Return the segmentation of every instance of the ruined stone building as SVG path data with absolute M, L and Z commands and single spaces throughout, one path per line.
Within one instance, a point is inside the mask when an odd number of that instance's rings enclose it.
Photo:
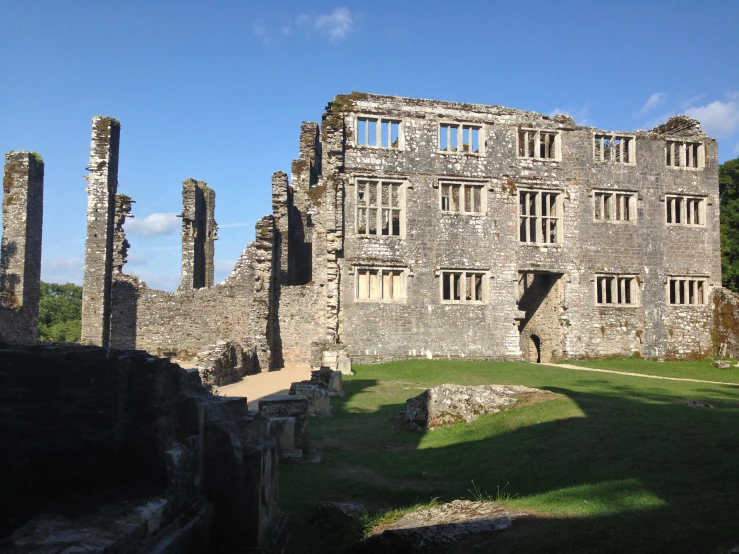
M 38 316 L 39 310 L 42 233 L 44 164 L 38 153 L 22 152 L 11 152 L 6 154 L 3 178 L 3 191 L 2 214 L 3 229 L 0 250 L 0 343 L 35 343 L 38 335 Z
M 713 354 L 710 297 L 720 281 L 717 142 L 705 135 L 697 121 L 679 115 L 650 131 L 621 132 L 577 125 L 572 119 L 501 107 L 351 93 L 330 102 L 320 124 L 303 122 L 291 179 L 282 171 L 272 175 L 273 213 L 257 222 L 256 235 L 225 282 L 213 285 L 214 192 L 202 182 L 188 180 L 183 184 L 182 283 L 177 293 L 154 290 L 122 271 L 128 246 L 122 228 L 132 200 L 116 193 L 119 126 L 114 120 L 94 119 L 90 162 L 87 252 L 85 274 L 83 341 L 160 352 L 195 353 L 222 339 L 240 344 L 251 356 L 252 370 L 282 367 L 283 363 L 320 363 L 321 352 L 347 354 L 359 362 L 419 357 L 526 360 L 639 355 L 650 358 L 683 358 Z

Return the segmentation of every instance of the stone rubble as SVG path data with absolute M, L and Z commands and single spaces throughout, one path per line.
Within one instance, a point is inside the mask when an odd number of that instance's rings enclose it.
M 405 422 L 418 429 L 429 429 L 464 422 L 471 422 L 487 414 L 496 413 L 516 403 L 516 397 L 531 393 L 554 394 L 548 391 L 517 385 L 492 385 L 470 386 L 444 384 L 425 391 L 419 395 L 406 401 Z

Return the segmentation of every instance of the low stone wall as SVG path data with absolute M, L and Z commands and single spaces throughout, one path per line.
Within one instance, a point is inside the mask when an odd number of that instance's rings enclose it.
M 278 518 L 277 497 L 278 465 L 275 439 L 270 436 L 268 421 L 247 409 L 246 398 L 215 397 L 204 390 L 196 370 L 186 371 L 166 360 L 143 352 L 66 345 L 0 349 L 0 497 L 0 534 L 7 552 L 59 551 L 96 545 L 98 551 L 129 553 L 148 551 L 172 553 L 206 551 L 208 545 L 241 549 L 259 547 L 269 540 L 270 529 Z
M 210 288 L 167 292 L 149 288 L 135 277 L 119 274 L 113 282 L 111 325 L 111 346 L 121 348 L 135 348 L 158 353 L 173 352 L 179 357 L 193 356 L 221 340 L 227 340 L 247 349 L 256 348 L 259 370 L 268 371 L 272 363 L 272 348 L 271 309 L 273 292 L 271 263 L 274 237 L 274 224 L 272 216 L 267 216 L 257 224 L 257 238 L 243 253 L 233 272 L 224 282 Z

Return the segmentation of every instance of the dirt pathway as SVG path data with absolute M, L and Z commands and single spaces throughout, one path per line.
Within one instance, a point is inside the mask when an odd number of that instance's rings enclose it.
M 311 375 L 309 366 L 288 367 L 275 371 L 265 372 L 254 375 L 246 376 L 242 381 L 217 388 L 217 394 L 224 396 L 246 396 L 250 409 L 257 409 L 259 400 L 267 396 L 288 394 L 291 383 L 304 380 L 309 380 Z
M 739 383 L 721 382 L 696 379 L 659 376 L 654 375 L 619 371 L 593 368 L 586 367 L 569 364 L 557 363 L 542 363 L 541 365 L 585 371 L 598 372 L 637 377 L 676 381 L 683 381 L 700 383 L 704 383 L 733 386 L 739 386 Z

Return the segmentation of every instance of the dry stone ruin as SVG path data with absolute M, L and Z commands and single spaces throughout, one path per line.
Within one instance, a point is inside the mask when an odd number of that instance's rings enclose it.
M 251 355 L 245 373 L 301 364 L 350 372 L 350 360 L 365 362 L 421 357 L 547 361 L 552 359 L 634 355 L 662 360 L 710 356 L 718 347 L 713 321 L 713 297 L 720 284 L 719 220 L 717 143 L 703 132 L 698 121 L 680 115 L 649 131 L 609 131 L 578 125 L 570 118 L 501 107 L 352 93 L 331 100 L 320 123 L 302 123 L 298 151 L 289 175 L 279 171 L 272 176 L 272 212 L 256 224 L 256 239 L 243 252 L 231 274 L 222 283 L 214 284 L 215 190 L 202 181 L 187 178 L 183 183 L 181 284 L 176 292 L 157 291 L 124 270 L 129 245 L 124 230 L 134 200 L 117 190 L 120 123 L 109 117 L 94 117 L 90 152 L 82 334 L 84 343 L 193 357 L 225 340 Z M 4 180 L 0 342 L 34 343 L 40 261 L 43 163 L 28 152 L 7 155 Z
M 114 119 L 95 118 L 91 148 L 83 342 L 164 353 L 196 354 L 224 339 L 256 354 L 253 372 L 279 368 L 286 364 L 339 365 L 340 360 L 374 361 L 419 357 L 547 361 L 552 359 L 634 355 L 657 359 L 703 357 L 712 354 L 712 296 L 720 281 L 717 145 L 693 119 L 679 115 L 650 131 L 609 131 L 578 125 L 570 118 L 499 107 L 352 93 L 330 101 L 321 124 L 303 122 L 290 180 L 282 171 L 272 177 L 272 213 L 258 221 L 255 238 L 224 283 L 213 284 L 213 257 L 215 192 L 203 182 L 189 179 L 183 183 L 182 283 L 176 293 L 157 291 L 122 270 L 128 245 L 122 230 L 132 201 L 115 190 L 120 126 Z

